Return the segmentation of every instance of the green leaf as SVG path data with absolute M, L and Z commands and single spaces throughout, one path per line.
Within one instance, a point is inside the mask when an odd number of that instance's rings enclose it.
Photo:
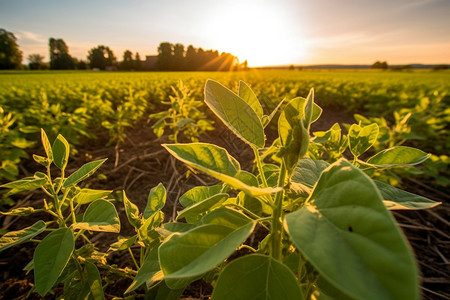
M 237 229 L 246 225 L 253 221 L 242 213 L 233 209 L 228 208 L 223 206 L 210 212 L 204 216 L 201 220 L 202 224 L 213 224 L 222 225 L 233 229 Z
M 387 208 L 391 210 L 412 209 L 418 210 L 419 209 L 425 209 L 434 207 L 442 203 L 440 202 L 436 202 L 432 200 L 394 187 L 388 184 L 378 181 L 374 181 L 379 190 L 380 191 L 384 201 L 383 201 Z
M 194 204 L 204 200 L 216 194 L 220 193 L 222 189 L 222 185 L 215 185 L 211 186 L 197 186 L 189 190 L 182 195 L 179 199 L 180 204 L 185 207 L 188 207 Z
M 312 193 L 301 210 L 285 215 L 285 226 L 294 244 L 298 249 L 328 282 L 343 292 L 357 299 L 419 299 L 418 273 L 412 253 L 395 221 L 382 202 L 382 198 L 375 185 L 363 172 L 346 161 L 341 160 L 331 165 L 323 172 Z
M 89 299 L 100 300 L 104 299 L 104 294 L 102 286 L 102 282 L 100 274 L 96 266 L 88 261 L 85 261 L 85 281 L 86 279 L 85 285 L 83 299 Z
M 423 162 L 430 157 L 431 154 L 428 154 L 418 149 L 410 147 L 402 146 L 397 146 L 381 151 L 367 160 L 368 164 L 374 165 L 377 167 L 386 167 L 407 166 L 411 166 L 416 165 Z
M 256 113 L 260 119 L 262 119 L 263 113 L 263 109 L 257 97 L 253 91 L 245 82 L 241 81 L 239 81 L 239 97 L 245 101 Z
M 47 181 L 47 179 L 48 178 L 39 176 L 39 174 L 34 175 L 36 176 L 30 177 L 26 177 L 19 180 L 7 183 L 0 186 L 0 188 L 6 188 L 11 189 L 8 193 L 7 195 L 10 195 L 25 191 L 33 190 L 39 188 L 44 185 Z
M 304 123 L 305 113 L 304 111 L 305 107 L 305 98 L 295 98 L 290 101 L 280 115 L 278 122 L 278 127 L 279 137 L 283 148 L 278 154 L 285 162 L 289 174 L 291 174 L 294 168 L 297 164 L 300 158 L 301 158 L 307 153 L 309 141 L 309 134 L 307 128 Z
M 138 272 L 132 283 L 125 292 L 125 294 L 129 293 L 139 288 L 142 284 L 147 283 L 147 287 L 151 286 L 152 283 L 157 281 L 162 280 L 163 276 L 159 265 L 158 254 L 157 249 L 153 249 L 147 256 L 144 262 Z
M 206 212 L 211 209 L 218 206 L 224 202 L 228 199 L 229 195 L 225 193 L 219 193 L 204 200 L 188 207 L 178 213 L 177 220 L 185 217 L 188 223 L 197 223 Z
M 62 170 L 66 168 L 68 161 L 70 151 L 70 147 L 68 142 L 67 141 L 63 136 L 59 134 L 55 140 L 52 147 L 53 159 L 54 164 L 60 169 Z M 45 149 L 45 144 L 44 147 Z
M 51 145 L 49 140 L 44 130 L 41 127 L 41 140 L 46 154 L 48 159 L 51 161 L 53 160 L 53 154 Z
M 377 140 L 379 129 L 378 125 L 375 123 L 362 127 L 358 124 L 354 124 L 350 127 L 348 135 L 349 142 L 349 146 L 352 153 L 355 157 L 359 157 L 363 153 L 367 151 Z
M 41 296 L 45 296 L 51 289 L 65 268 L 75 247 L 73 232 L 68 228 L 60 228 L 46 236 L 38 245 L 35 250 L 33 258 L 34 264 L 35 289 Z
M 12 231 L 5 234 L 0 238 L 0 252 L 1 252 L 15 245 L 23 243 L 45 231 L 46 225 L 44 221 L 40 220 L 31 226 L 17 231 Z
M 156 187 L 152 188 L 149 194 L 148 198 L 147 205 L 144 211 L 143 216 L 145 219 L 149 217 L 156 212 L 160 210 L 164 207 L 166 200 L 166 190 L 163 184 L 159 183 Z
M 321 174 L 329 165 L 329 163 L 322 161 L 314 160 L 310 158 L 302 158 L 298 163 L 293 172 L 291 179 L 293 184 L 302 185 L 299 187 L 309 193 L 318 180 Z
M 110 251 L 116 251 L 125 250 L 129 248 L 133 245 L 134 245 L 137 240 L 137 235 L 135 235 L 129 238 L 123 237 L 119 237 L 118 241 L 110 245 L 110 248 L 107 250 Z
M 107 159 L 100 159 L 102 160 L 93 161 L 85 164 L 76 171 L 69 176 L 65 181 L 63 185 L 64 188 L 69 187 L 75 185 L 79 182 L 91 176 Z
M 81 189 L 79 193 L 73 199 L 75 203 L 82 204 L 87 204 L 99 199 L 103 198 L 109 195 L 112 191 L 110 190 L 98 190 L 83 188 L 85 189 Z
M 99 199 L 93 202 L 89 205 L 84 214 L 82 222 L 79 222 L 72 224 L 73 229 L 83 229 L 93 231 L 111 232 L 118 233 L 120 232 L 120 222 L 118 214 L 114 205 L 108 201 Z
M 212 299 L 218 300 L 239 299 L 274 299 L 293 300 L 304 299 L 302 292 L 294 274 L 288 267 L 271 257 L 257 254 L 241 257 L 228 264 L 219 276 L 212 295 Z
M 140 217 L 140 215 L 138 207 L 129 200 L 126 195 L 125 191 L 123 191 L 123 201 L 125 209 L 125 212 L 127 216 L 128 220 L 131 225 L 137 229 L 139 228 L 143 225 L 143 221 Z
M 278 111 L 282 105 L 286 100 L 286 98 L 285 98 L 281 101 L 280 101 L 273 111 L 272 111 L 270 115 L 262 117 L 263 126 L 266 127 L 275 116 Z
M 210 224 L 202 225 L 184 233 L 180 234 L 175 233 L 159 247 L 159 256 L 161 268 L 165 276 L 165 281 L 169 287 L 175 289 L 186 285 L 198 276 L 207 272 L 219 264 L 234 252 L 235 249 L 244 242 L 253 230 L 255 224 L 252 222 L 237 229 L 233 229 L 222 225 Z
M 224 86 L 217 82 L 212 80 L 207 80 L 205 87 L 205 102 L 208 106 L 224 123 L 227 127 L 241 139 L 252 147 L 260 148 L 264 147 L 265 139 L 264 130 L 260 119 L 258 115 L 250 105 L 240 97 Z
M 228 153 L 225 149 L 212 144 L 202 143 L 192 143 L 188 144 L 162 144 L 163 147 L 176 158 L 192 167 L 204 172 L 232 186 L 233 188 L 241 190 L 248 194 L 256 197 L 257 196 L 274 193 L 280 190 L 282 188 L 261 188 L 248 185 L 237 178 L 241 172 L 239 162 Z

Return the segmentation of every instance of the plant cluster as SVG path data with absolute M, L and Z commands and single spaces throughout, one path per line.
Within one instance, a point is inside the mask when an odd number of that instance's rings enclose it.
M 64 293 L 70 300 L 73 295 L 103 299 L 102 282 L 102 273 L 97 268 L 134 278 L 124 295 L 134 295 L 143 289 L 147 297 L 158 299 L 177 299 L 188 285 L 201 278 L 214 286 L 212 299 L 248 299 L 254 297 L 281 299 L 419 299 L 419 277 L 413 254 L 389 210 L 394 209 L 420 209 L 432 207 L 438 203 L 371 179 L 369 175 L 376 170 L 416 165 L 426 160 L 429 155 L 415 148 L 396 146 L 380 151 L 366 160 L 360 157 L 377 142 L 379 128 L 377 124 L 352 124 L 347 135 L 342 135 L 338 125 L 310 137 L 310 125 L 320 117 L 322 110 L 314 101 L 314 90 L 310 91 L 306 98 L 298 97 L 282 102 L 269 114 L 265 113 L 255 93 L 246 83 L 240 82 L 237 95 L 217 81 L 207 80 L 205 88 L 205 103 L 230 130 L 254 151 L 254 173 L 241 169 L 239 162 L 223 148 L 209 143 L 179 143 L 163 145 L 174 157 L 188 165 L 217 179 L 219 184 L 208 186 L 197 186 L 186 192 L 179 200 L 184 209 L 178 212 L 177 222 L 164 222 L 163 209 L 167 192 L 161 183 L 151 190 L 143 213 L 123 193 L 122 200 L 128 221 L 135 229 L 136 234 L 130 237 L 121 237 L 108 251 L 129 251 L 135 266 L 124 270 L 106 264 L 106 254 L 98 252 L 89 240 L 89 233 L 97 231 L 116 233 L 120 231 L 120 224 L 115 207 L 107 197 L 110 191 L 91 190 L 77 187 L 78 183 L 90 176 L 105 160 L 88 163 L 66 178 L 65 173 L 69 150 L 68 142 L 60 135 L 51 146 L 43 130 L 42 137 L 46 157 L 34 156 L 35 160 L 47 168 L 47 173 L 37 172 L 34 176 L 2 185 L 13 193 L 40 187 L 50 198 L 41 210 L 50 214 L 55 220 L 46 223 L 42 221 L 20 231 L 10 232 L 0 238 L 0 251 L 27 241 L 38 242 L 32 262 L 25 269 L 34 271 L 37 292 L 44 296 L 57 283 L 64 282 Z M 265 128 L 275 117 L 282 107 L 278 120 L 278 137 L 271 145 L 266 146 Z M 35 212 L 35 208 L 19 208 L 7 214 L 26 215 Z M 60 170 L 60 176 L 51 180 L 51 162 Z M 353 158 L 349 161 L 341 156 L 347 148 Z M 46 231 L 51 232 L 40 241 L 35 238 Z M 77 215 L 80 207 L 89 204 L 82 215 Z M 74 241 L 79 239 L 84 245 L 76 249 Z M 138 260 L 131 249 L 139 249 Z M 236 249 L 238 258 L 231 258 Z

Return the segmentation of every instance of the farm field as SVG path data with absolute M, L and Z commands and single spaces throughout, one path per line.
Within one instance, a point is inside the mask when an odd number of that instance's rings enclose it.
M 203 102 L 205 83 L 211 78 L 238 93 L 241 79 L 250 86 L 261 103 L 262 110 L 266 113 L 272 112 L 283 98 L 287 99 L 282 108 L 292 99 L 306 96 L 313 87 L 315 101 L 323 110 L 322 115 L 316 123 L 311 124 L 310 143 L 320 145 L 310 147 L 309 157 L 325 157 L 329 163 L 335 163 L 332 140 L 325 137 L 339 131 L 333 125 L 338 122 L 343 136 L 352 131 L 350 125 L 359 122 L 362 127 L 375 123 L 380 133 L 371 142 L 371 149 L 355 155 L 355 149 L 348 149 L 339 153 L 350 160 L 359 155 L 364 162 L 382 149 L 409 145 L 432 155 L 421 164 L 400 169 L 383 168 L 368 172 L 371 177 L 443 204 L 426 210 L 393 211 L 393 214 L 414 250 L 423 281 L 421 292 L 425 299 L 443 299 L 450 296 L 448 263 L 449 251 L 449 172 L 450 72 L 414 71 L 410 72 L 354 71 L 312 71 L 252 70 L 231 73 L 205 72 L 122 72 L 0 72 L 0 156 L 1 160 L 0 181 L 5 183 L 46 170 L 32 159 L 34 153 L 42 157 L 47 154 L 41 146 L 42 128 L 52 143 L 61 134 L 70 145 L 67 173 L 71 174 L 86 163 L 108 158 L 94 174 L 82 184 L 81 188 L 113 191 L 107 199 L 115 204 L 121 224 L 120 237 L 136 234 L 126 197 L 138 207 L 139 211 L 145 210 L 149 192 L 161 182 L 168 196 L 162 209 L 164 222 L 173 222 L 186 205 L 178 198 L 195 186 L 217 184 L 217 180 L 182 164 L 179 154 L 172 157 L 167 150 L 175 142 L 199 141 L 223 147 L 240 162 L 241 169 L 251 173 L 255 155 L 245 142 L 237 138 Z M 99 253 L 111 251 L 108 256 L 102 257 L 121 271 L 102 270 L 101 276 L 107 276 L 110 283 L 104 284 L 105 295 L 109 298 L 122 296 L 134 281 L 137 272 L 130 252 L 136 257 L 143 256 L 137 244 L 127 247 L 125 241 L 112 251 L 108 247 L 119 240 L 117 230 L 114 234 L 100 233 L 91 238 Z M 0 285 L 5 294 L 15 297 L 26 295 L 33 285 L 32 271 L 27 276 L 23 270 L 33 256 L 32 242 L 9 248 L 0 254 L 0 267 L 7 268 L 0 279 Z M 0 208 L 3 212 L 22 207 L 42 207 L 43 194 L 40 190 L 6 196 L 7 189 L 3 189 Z M 0 217 L 2 234 L 29 226 L 48 215 L 40 212 L 26 217 L 7 215 Z M 180 293 L 186 298 L 208 299 L 212 287 L 205 281 L 197 281 Z M 277 123 L 272 121 L 266 128 L 267 148 L 277 136 Z M 257 239 L 265 229 L 260 228 L 253 233 L 252 239 Z M 243 247 L 234 255 L 247 254 L 248 249 Z M 62 284 L 53 289 L 57 295 L 61 294 Z M 138 295 L 144 289 L 132 291 Z M 186 212 L 187 218 L 196 218 Z

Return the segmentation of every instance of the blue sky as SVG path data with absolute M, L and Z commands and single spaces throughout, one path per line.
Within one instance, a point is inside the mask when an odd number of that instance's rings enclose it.
M 287 64 L 318 64 L 323 63 L 370 64 L 377 60 L 386 60 L 391 64 L 426 63 L 450 63 L 450 0 L 318 0 L 314 1 L 300 0 L 229 0 L 225 1 L 199 0 L 122 1 L 114 0 L 67 1 L 47 0 L 0 0 L 0 27 L 14 33 L 18 38 L 19 45 L 25 57 L 36 52 L 48 58 L 48 41 L 50 37 L 63 39 L 69 47 L 70 54 L 78 58 L 85 59 L 89 49 L 98 45 L 110 46 L 120 61 L 126 48 L 142 56 L 156 54 L 159 43 L 165 41 L 228 52 L 238 56 L 241 61 L 247 59 L 251 66 Z

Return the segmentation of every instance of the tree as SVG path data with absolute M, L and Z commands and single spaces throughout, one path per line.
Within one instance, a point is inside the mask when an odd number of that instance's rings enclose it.
M 184 51 L 184 45 L 178 43 L 174 45 L 173 52 L 173 69 L 177 71 L 185 70 L 184 69 L 185 62 Z
M 99 47 L 95 47 L 90 50 L 89 49 L 88 58 L 89 64 L 91 68 L 97 68 L 103 70 L 105 70 L 107 66 L 111 67 L 116 65 L 116 59 L 112 51 L 109 47 L 101 45 L 97 46 Z
M 121 69 L 124 70 L 132 70 L 134 67 L 133 53 L 131 51 L 127 50 L 123 53 L 123 60 L 120 65 Z
M 142 64 L 139 53 L 137 51 L 135 55 L 134 65 L 134 69 L 137 70 L 141 70 L 142 66 Z
M 157 60 L 155 64 L 157 69 L 160 70 L 166 71 L 168 70 L 172 70 L 173 64 L 173 46 L 171 43 L 167 42 L 162 42 L 158 47 L 158 55 Z
M 386 61 L 380 62 L 382 61 L 378 61 L 374 63 L 371 67 L 373 69 L 388 69 L 388 65 Z
M 189 45 L 186 51 L 185 60 L 185 69 L 190 71 L 195 70 L 196 70 L 196 64 L 197 50 L 191 45 Z
M 21 68 L 22 57 L 23 59 L 22 53 L 19 49 L 19 47 L 17 43 L 17 39 L 14 34 L 5 30 L 0 28 L 0 69 L 17 69 Z
M 42 56 L 39 54 L 30 54 L 29 56 L 28 54 L 29 68 L 32 70 L 38 70 L 45 69 L 45 65 L 43 61 L 44 61 L 44 56 Z
M 63 39 L 58 39 L 50 38 L 49 41 L 50 63 L 50 69 L 56 70 L 69 69 L 75 69 L 75 63 L 74 59 L 70 56 L 68 47 Z

